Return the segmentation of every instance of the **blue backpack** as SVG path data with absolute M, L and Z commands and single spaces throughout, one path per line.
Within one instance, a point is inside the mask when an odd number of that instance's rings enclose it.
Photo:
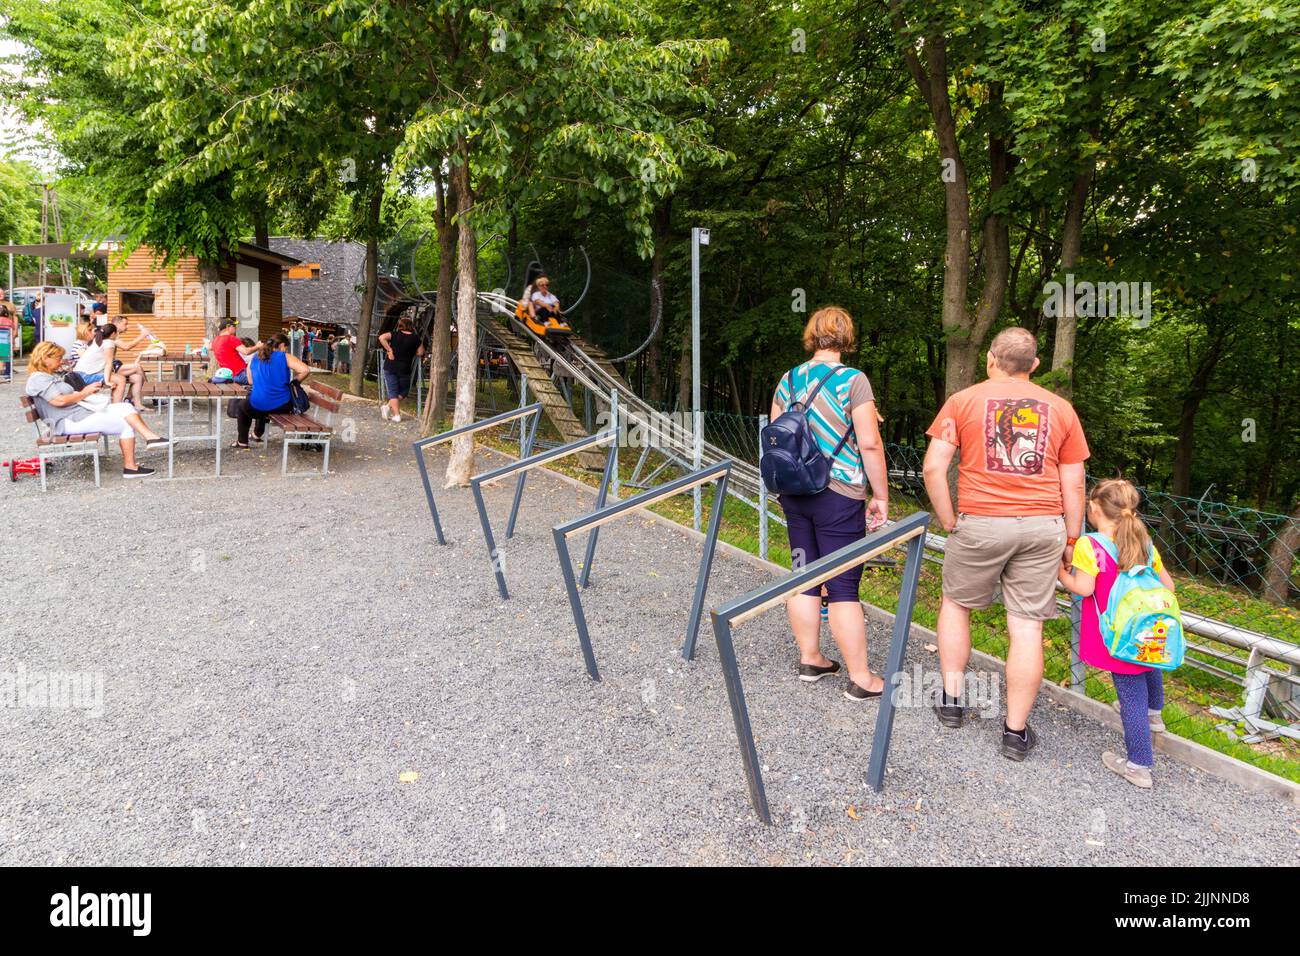
M 805 413 L 821 389 L 843 366 L 836 366 L 826 373 L 802 402 L 795 401 L 793 369 L 789 373 L 789 389 L 791 400 L 785 412 L 764 428 L 760 435 L 761 449 L 760 472 L 768 491 L 783 495 L 806 496 L 818 494 L 830 485 L 831 461 L 844 445 L 853 430 L 852 422 L 828 459 L 817 445 Z
M 1148 563 L 1118 572 L 1109 594 L 1105 611 L 1100 610 L 1095 594 L 1091 597 L 1098 614 L 1101 638 L 1111 656 L 1121 661 L 1164 670 L 1173 670 L 1181 665 L 1185 656 L 1186 642 L 1177 598 L 1160 580 L 1148 557 Z M 1118 555 L 1114 544 L 1103 534 L 1088 534 L 1094 543 L 1103 548 L 1111 559 L 1118 565 Z

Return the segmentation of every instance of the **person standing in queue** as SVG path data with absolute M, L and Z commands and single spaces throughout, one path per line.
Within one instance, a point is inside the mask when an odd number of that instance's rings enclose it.
M 386 356 L 384 375 L 387 400 L 382 410 L 382 418 L 401 423 L 400 402 L 409 392 L 414 363 L 425 354 L 425 349 L 410 319 L 404 316 L 398 319 L 395 330 L 379 335 L 378 341 Z
M 887 468 L 872 388 L 864 372 L 841 364 L 841 355 L 856 348 L 853 321 L 847 310 L 831 305 L 814 312 L 803 331 L 803 345 L 812 357 L 783 375 L 771 408 L 773 421 L 794 404 L 800 404 L 818 449 L 830 462 L 830 484 L 815 495 L 780 494 L 779 501 L 787 520 L 792 561 L 799 568 L 859 540 L 883 525 L 888 516 Z M 862 568 L 860 564 L 825 582 L 829 624 L 850 678 L 844 696 L 853 702 L 880 699 L 885 681 L 869 670 L 865 621 L 859 595 Z M 841 664 L 822 655 L 820 643 L 821 584 L 789 599 L 787 613 L 799 653 L 798 679 L 813 683 L 840 670 Z

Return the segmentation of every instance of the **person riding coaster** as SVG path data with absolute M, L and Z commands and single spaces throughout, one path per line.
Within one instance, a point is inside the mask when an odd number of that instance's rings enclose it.
M 549 278 L 543 273 L 539 273 L 525 289 L 523 297 L 516 307 L 516 317 L 523 321 L 532 332 L 542 338 L 566 336 L 572 333 L 572 329 L 562 318 L 563 314 L 558 298 L 549 291 Z

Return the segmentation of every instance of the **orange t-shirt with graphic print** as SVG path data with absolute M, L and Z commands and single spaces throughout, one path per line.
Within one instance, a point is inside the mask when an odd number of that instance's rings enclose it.
M 1090 454 L 1079 418 L 1068 401 L 1026 379 L 989 379 L 951 395 L 926 434 L 959 447 L 958 511 L 964 514 L 1005 517 L 1020 517 L 1064 514 L 1059 465 L 1085 462 Z

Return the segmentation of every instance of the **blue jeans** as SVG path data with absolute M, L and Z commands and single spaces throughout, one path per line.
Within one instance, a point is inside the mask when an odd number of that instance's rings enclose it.
M 410 369 L 403 374 L 386 365 L 384 371 L 384 376 L 387 399 L 406 397 L 409 391 L 411 376 Z
M 104 379 L 104 375 L 101 371 L 100 373 L 78 373 L 87 385 L 98 382 L 102 382 Z

